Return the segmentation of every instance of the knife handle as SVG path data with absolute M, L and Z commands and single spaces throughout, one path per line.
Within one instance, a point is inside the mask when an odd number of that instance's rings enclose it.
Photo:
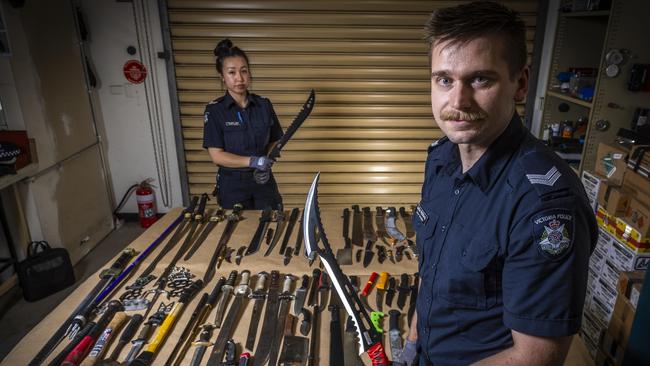
M 264 291 L 266 286 L 266 281 L 269 275 L 267 272 L 263 271 L 257 274 L 257 282 L 254 291 L 258 292 L 259 291 Z
M 379 290 L 384 290 L 386 289 L 386 285 L 388 280 L 388 276 L 389 276 L 387 272 L 381 272 L 381 273 L 377 282 L 376 287 Z
M 399 316 L 402 314 L 397 310 L 394 309 L 389 311 L 389 330 L 399 330 L 398 326 Z
M 367 297 L 372 287 L 378 276 L 379 275 L 375 272 L 372 272 L 369 279 L 364 288 L 361 295 L 365 297 Z
M 344 208 L 343 213 L 343 233 L 342 233 L 344 238 L 347 238 L 349 233 L 349 232 L 350 210 L 348 208 Z
M 388 360 L 382 345 L 381 342 L 378 342 L 369 348 L 367 352 L 371 360 L 373 366 L 389 366 Z
M 318 284 L 318 289 L 329 289 L 330 287 L 329 280 L 327 272 L 322 271 L 320 276 Z
M 408 289 L 410 285 L 409 284 L 409 275 L 405 273 L 401 275 L 400 280 L 400 287 Z
M 291 288 L 292 283 L 294 278 L 291 274 L 286 274 L 284 280 L 282 289 L 282 293 L 289 293 Z
M 226 283 L 225 285 L 233 287 L 237 278 L 238 272 L 235 270 L 233 270 L 229 275 L 226 281 Z
M 300 287 L 304 289 L 307 289 L 309 285 L 309 276 L 307 275 L 303 275 Z

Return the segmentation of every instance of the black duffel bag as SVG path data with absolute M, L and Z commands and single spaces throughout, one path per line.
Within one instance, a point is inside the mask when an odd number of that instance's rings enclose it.
M 36 301 L 68 287 L 76 282 L 74 272 L 67 249 L 61 248 L 51 248 L 49 244 L 45 241 L 34 241 L 29 244 L 27 252 L 27 258 L 17 264 L 16 269 L 20 285 L 22 287 L 25 300 L 30 301 Z

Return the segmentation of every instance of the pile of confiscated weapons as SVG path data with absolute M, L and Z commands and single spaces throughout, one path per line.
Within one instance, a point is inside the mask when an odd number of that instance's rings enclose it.
M 405 273 L 395 278 L 384 272 L 371 274 L 363 289 L 357 276 L 345 276 L 338 264 L 352 265 L 352 245 L 365 245 L 365 250 L 357 249 L 357 261 L 368 267 L 374 256 L 373 245 L 379 262 L 410 260 L 418 253 L 410 238 L 414 237 L 408 210 L 376 207 L 374 225 L 369 207 L 360 210 L 358 206 L 343 210 L 343 234 L 345 245 L 334 257 L 317 214 L 315 184 L 300 221 L 300 210 L 295 208 L 289 212 L 268 209 L 263 211 L 249 245 L 232 250 L 227 244 L 243 214 L 241 207 L 235 207 L 229 214 L 218 208 L 204 218 L 207 195 L 193 198 L 190 205 L 140 254 L 126 248 L 112 265 L 101 273 L 99 281 L 35 356 L 29 365 L 92 365 L 103 360 L 110 360 L 138 366 L 152 364 L 185 308 L 203 288 L 212 290 L 202 294 L 186 324 L 176 324 L 183 329 L 175 344 L 170 341 L 164 347 L 173 348 L 164 365 L 247 365 L 250 358 L 252 365 L 286 365 L 318 364 L 318 337 L 330 337 L 330 365 L 361 365 L 360 353 L 368 352 L 374 364 L 386 364 L 375 346 L 382 343 L 384 307 L 390 317 L 389 338 L 393 359 L 401 349 L 400 309 L 407 311 L 403 321 L 409 321 L 414 311 L 419 277 Z M 273 269 L 252 275 L 249 270 L 232 270 L 226 278 L 221 277 L 211 284 L 216 272 L 224 260 L 234 265 L 240 265 L 243 257 L 257 253 L 266 239 L 265 257 L 270 255 L 278 242 L 285 265 L 301 252 L 301 244 L 305 243 L 304 255 L 311 265 L 319 257 L 321 269 L 314 269 L 311 277 L 305 274 L 299 277 Z M 190 260 L 214 228 L 222 221 L 226 223 L 202 279 L 198 278 L 177 262 Z M 320 312 L 331 311 L 330 333 L 319 331 Z M 240 327 L 248 327 L 246 340 L 233 340 L 233 332 Z M 120 287 L 128 282 L 144 261 L 148 266 L 118 294 Z M 368 297 L 374 285 L 376 289 L 375 309 L 370 306 Z M 398 212 L 404 221 L 405 235 L 398 230 L 396 223 Z M 343 329 L 341 325 L 341 307 L 349 313 Z M 294 244 L 288 242 L 299 220 L 299 227 Z M 242 324 L 244 312 L 250 315 L 250 324 Z M 149 261 L 148 256 L 157 250 L 157 255 Z M 157 271 L 158 264 L 165 264 L 163 271 Z M 352 238 L 348 235 L 352 218 Z M 294 334 L 297 320 L 299 335 Z M 375 243 L 380 238 L 386 246 Z M 59 344 L 67 338 L 66 346 Z

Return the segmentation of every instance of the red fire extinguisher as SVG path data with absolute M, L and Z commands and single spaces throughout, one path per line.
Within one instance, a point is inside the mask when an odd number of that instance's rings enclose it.
M 139 184 L 136 193 L 136 199 L 138 207 L 140 223 L 143 228 L 147 228 L 157 221 L 157 213 L 155 201 L 155 194 L 147 179 Z

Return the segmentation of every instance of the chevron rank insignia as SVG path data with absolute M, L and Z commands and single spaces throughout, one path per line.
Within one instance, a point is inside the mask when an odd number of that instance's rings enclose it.
M 545 257 L 549 259 L 558 259 L 568 252 L 573 242 L 573 215 L 570 209 L 554 209 L 546 210 L 535 216 L 532 219 L 535 243 L 540 253 Z
M 537 184 L 542 185 L 553 186 L 562 175 L 554 165 L 546 174 L 526 174 L 527 179 L 529 180 L 531 184 Z

